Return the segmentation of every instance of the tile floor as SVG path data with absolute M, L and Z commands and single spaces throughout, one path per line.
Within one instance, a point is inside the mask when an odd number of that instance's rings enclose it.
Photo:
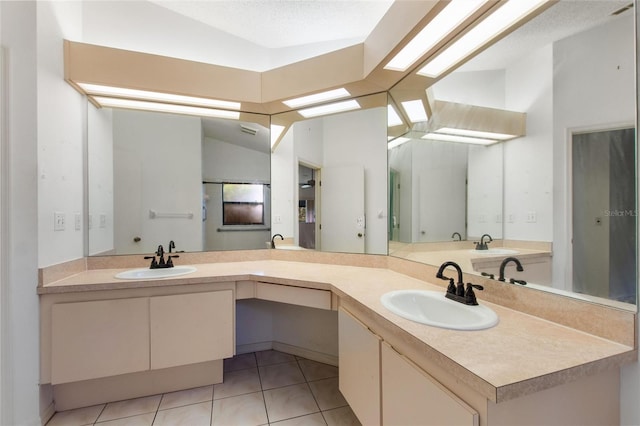
M 158 395 L 104 404 L 56 413 L 46 426 L 81 426 L 88 425 L 109 426 L 149 426 L 153 425 L 190 426 L 248 426 L 271 425 L 285 426 L 346 425 L 361 425 L 338 389 L 338 371 L 336 367 L 276 351 L 270 350 L 240 355 L 224 361 L 224 383 Z

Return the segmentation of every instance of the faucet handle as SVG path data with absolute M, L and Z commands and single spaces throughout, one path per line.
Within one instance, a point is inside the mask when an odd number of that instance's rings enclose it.
M 177 255 L 168 255 L 167 258 L 166 266 L 168 267 L 172 267 L 174 266 L 172 258 L 178 258 L 181 256 Z
M 150 269 L 153 269 L 157 267 L 157 263 L 156 258 L 155 256 L 145 256 L 144 259 L 146 260 L 151 259 Z
M 515 284 L 525 285 L 528 283 L 524 280 L 521 280 L 512 278 L 508 281 L 510 281 L 510 283 Z
M 474 288 L 478 290 L 483 290 L 484 288 L 483 286 L 470 283 L 467 283 L 466 290 L 464 294 L 465 300 L 465 304 L 470 305 L 478 305 L 478 304 L 474 290 L 473 291 Z

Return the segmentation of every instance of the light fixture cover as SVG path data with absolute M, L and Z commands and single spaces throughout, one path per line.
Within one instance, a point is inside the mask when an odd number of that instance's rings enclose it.
M 338 102 L 300 110 L 297 112 L 304 117 L 307 118 L 315 117 L 330 114 L 358 109 L 360 109 L 359 103 L 355 100 L 350 100 L 346 101 Z
M 426 111 L 422 102 L 419 98 L 418 100 L 414 100 L 401 102 L 402 106 L 412 123 L 416 123 L 428 121 L 428 117 Z
M 327 91 L 310 95 L 283 101 L 284 104 L 292 108 L 297 108 L 303 106 L 315 104 L 322 102 L 343 98 L 351 96 L 351 95 L 347 90 L 343 88 L 336 89 Z
M 395 109 L 390 103 L 387 107 L 388 127 L 392 127 L 404 124 L 402 120 Z
M 128 109 L 152 111 L 161 112 L 200 116 L 234 119 L 239 119 L 240 113 L 237 111 L 230 111 L 191 106 L 162 103 L 127 99 L 92 96 L 93 100 L 103 107 L 123 108 Z
M 398 137 L 388 142 L 388 150 L 390 150 L 405 143 L 410 141 L 412 139 L 405 137 Z
M 490 145 L 500 141 L 490 139 L 478 138 L 461 136 L 436 133 L 429 133 L 422 136 L 422 139 L 434 140 L 438 141 L 451 142 L 465 143 L 469 144 Z
M 473 130 L 454 128 L 446 127 L 442 127 L 444 128 L 437 129 L 435 133 L 440 133 L 447 134 L 464 136 L 482 138 L 492 139 L 497 140 L 506 140 L 518 137 L 518 135 L 507 134 L 484 131 Z

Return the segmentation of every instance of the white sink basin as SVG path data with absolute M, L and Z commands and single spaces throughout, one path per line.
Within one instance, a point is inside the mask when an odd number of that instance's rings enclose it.
M 497 314 L 491 309 L 482 305 L 470 306 L 446 298 L 443 292 L 420 290 L 397 290 L 385 294 L 380 298 L 383 306 L 401 317 L 420 323 L 437 327 L 458 330 L 478 330 L 490 328 L 496 325 L 499 320 Z
M 469 252 L 479 255 L 509 255 L 518 254 L 518 251 L 509 249 L 495 248 L 489 248 L 491 249 L 483 250 L 477 250 L 473 249 Z
M 132 280 L 137 279 L 149 279 L 173 277 L 188 274 L 196 271 L 197 269 L 192 266 L 174 266 L 173 268 L 145 269 L 135 269 L 122 272 L 115 275 L 116 278 L 123 279 L 128 279 Z

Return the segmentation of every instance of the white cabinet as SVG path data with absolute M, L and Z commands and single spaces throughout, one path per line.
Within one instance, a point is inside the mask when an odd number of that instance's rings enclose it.
M 380 401 L 381 396 L 380 367 L 380 338 L 374 334 L 363 324 L 341 307 L 338 312 L 339 346 L 339 388 L 360 421 L 363 425 L 372 426 L 381 424 Z
M 52 306 L 51 383 L 56 384 L 91 379 L 148 370 L 149 366 L 149 332 L 148 323 L 149 313 L 148 298 L 134 298 L 57 304 Z
M 401 425 L 440 426 L 457 425 L 478 426 L 478 413 L 408 359 L 398 353 L 383 341 L 381 354 L 382 376 L 382 424 L 387 425 Z
M 259 299 L 310 307 L 330 310 L 332 306 L 332 302 L 331 291 L 298 287 L 260 282 L 256 282 L 255 297 Z
M 190 364 L 232 357 L 234 353 L 234 306 L 233 294 L 231 290 L 210 292 L 150 297 L 151 369 L 158 369 Z

